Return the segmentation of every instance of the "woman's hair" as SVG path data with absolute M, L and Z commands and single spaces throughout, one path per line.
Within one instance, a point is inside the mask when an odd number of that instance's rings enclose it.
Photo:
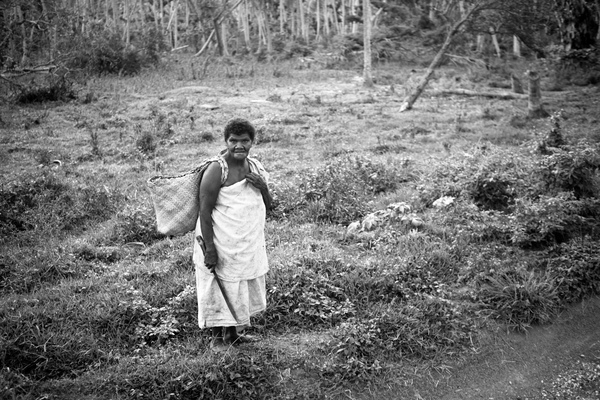
M 253 125 L 248 121 L 242 118 L 235 118 L 228 121 L 224 129 L 224 138 L 226 142 L 231 135 L 242 135 L 247 133 L 250 137 L 253 142 L 255 138 L 255 129 Z

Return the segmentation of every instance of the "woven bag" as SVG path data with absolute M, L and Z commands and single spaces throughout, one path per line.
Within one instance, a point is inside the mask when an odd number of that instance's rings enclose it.
M 177 176 L 153 176 L 147 182 L 153 203 L 155 212 L 158 232 L 170 236 L 181 235 L 195 229 L 199 211 L 199 187 L 203 173 L 212 162 L 217 161 L 221 164 L 222 171 L 221 178 L 222 185 L 227 178 L 227 163 L 220 155 L 204 161 L 197 167 L 192 170 Z

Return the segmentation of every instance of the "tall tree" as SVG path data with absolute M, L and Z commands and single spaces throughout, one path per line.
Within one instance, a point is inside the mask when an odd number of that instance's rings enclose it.
M 364 52 L 363 79 L 365 87 L 373 87 L 372 70 L 371 38 L 371 7 L 370 0 L 363 0 L 363 46 Z

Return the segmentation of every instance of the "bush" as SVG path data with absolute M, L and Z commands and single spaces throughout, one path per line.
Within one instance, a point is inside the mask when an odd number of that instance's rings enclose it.
M 162 47 L 150 30 L 147 35 L 140 35 L 139 41 L 128 47 L 119 35 L 97 27 L 90 30 L 86 36 L 69 37 L 62 45 L 65 51 L 71 52 L 73 55 L 69 60 L 67 67 L 81 69 L 94 74 L 111 74 L 134 75 L 140 72 L 144 66 L 158 63 L 158 52 Z M 138 45 L 147 52 L 145 53 L 136 49 L 134 45 Z
M 576 200 L 572 193 L 563 192 L 553 196 L 540 195 L 536 200 L 519 199 L 516 203 L 512 214 L 509 218 L 511 222 L 511 242 L 523 248 L 546 246 L 567 241 L 575 233 L 579 234 L 594 229 L 595 224 L 587 222 L 583 215 L 590 212 L 595 216 L 600 215 L 600 202 L 594 200 L 590 201 Z
M 300 194 L 295 187 L 288 191 L 277 195 L 279 204 L 289 213 L 302 214 L 295 216 L 315 221 L 320 221 L 345 224 L 361 218 L 371 211 L 371 206 L 370 202 L 375 194 L 395 190 L 398 182 L 402 180 L 394 169 L 381 164 L 377 164 L 364 157 L 348 157 L 335 159 L 315 172 L 304 177 L 300 185 Z
M 300 260 L 290 267 L 291 273 L 283 272 L 271 277 L 272 283 L 267 291 L 267 311 L 259 317 L 257 324 L 269 326 L 269 329 L 288 329 L 294 327 L 305 328 L 319 326 L 331 327 L 352 316 L 355 312 L 355 307 L 345 294 L 343 289 L 337 285 L 320 271 L 311 269 L 310 264 L 306 265 L 306 260 Z
M 600 187 L 598 187 L 597 174 L 600 169 L 600 146 L 583 141 L 572 145 L 565 145 L 560 148 L 553 148 L 549 155 L 542 156 L 537 165 L 537 173 L 545 184 L 547 190 L 552 192 L 563 191 L 573 192 L 576 198 L 592 197 L 600 195 Z
M 45 380 L 67 376 L 73 377 L 83 372 L 95 363 L 109 361 L 110 356 L 105 344 L 110 342 L 111 350 L 126 349 L 130 344 L 129 339 L 134 332 L 135 320 L 120 317 L 119 300 L 114 296 L 94 293 L 93 287 L 63 285 L 48 291 L 37 291 L 35 296 L 23 297 L 5 303 L 0 306 L 0 318 L 3 322 L 0 344 L 0 367 L 10 369 L 38 380 Z
M 484 307 L 488 309 L 492 316 L 506 323 L 509 327 L 519 331 L 524 331 L 533 324 L 540 324 L 549 322 L 555 315 L 560 308 L 557 285 L 553 276 L 549 274 L 542 274 L 522 269 L 508 269 L 500 271 L 495 271 L 479 277 L 477 292 L 477 297 Z
M 460 197 L 472 201 L 480 208 L 486 210 L 506 210 L 513 202 L 516 197 L 523 194 L 528 186 L 528 170 L 533 166 L 529 156 L 522 154 L 516 154 L 514 149 L 506 150 L 488 145 L 470 148 L 469 157 L 462 155 L 453 155 L 438 168 L 427 173 L 422 179 L 423 183 L 420 187 L 420 200 L 427 206 L 431 205 L 434 201 L 443 196 Z
M 382 368 L 380 363 L 384 361 L 397 361 L 409 358 L 420 360 L 432 358 L 441 353 L 452 354 L 472 345 L 472 338 L 476 327 L 467 314 L 457 306 L 444 301 L 422 298 L 415 301 L 385 307 L 376 317 L 366 320 L 353 319 L 339 326 L 334 333 L 334 338 L 328 345 L 335 360 L 323 368 L 325 373 L 344 376 L 366 377 L 380 372 Z
M 14 96 L 14 100 L 16 103 L 23 104 L 38 103 L 50 101 L 67 101 L 76 99 L 76 94 L 73 88 L 73 83 L 65 77 L 60 77 L 53 75 L 49 75 L 45 80 L 40 83 L 33 83 L 27 86 L 22 86 L 20 90 Z
M 34 237 L 27 242 L 17 244 L 14 248 L 7 246 L 3 248 L 0 257 L 0 291 L 4 293 L 26 293 L 65 278 L 74 278 L 87 273 L 89 269 L 82 263 L 77 263 L 74 257 L 64 251 L 53 239 L 32 235 Z M 43 244 L 32 247 L 37 240 L 41 240 Z
M 88 389 L 95 394 L 99 392 L 108 397 L 148 399 L 164 399 L 173 398 L 185 400 L 208 399 L 221 399 L 225 400 L 242 399 L 276 399 L 287 398 L 282 395 L 281 375 L 282 369 L 278 354 L 272 349 L 262 348 L 258 352 L 254 349 L 239 348 L 233 354 L 195 354 L 191 356 L 171 357 L 165 358 L 163 354 L 150 354 L 142 358 L 137 357 L 121 360 L 120 364 L 112 373 L 99 376 Z
M 107 244 L 122 244 L 130 242 L 140 242 L 148 244 L 165 237 L 156 230 L 156 224 L 154 210 L 151 208 L 134 208 L 128 207 L 117 214 L 116 221 L 111 234 L 107 239 Z
M 570 303 L 578 301 L 588 296 L 600 294 L 600 255 L 598 255 L 598 251 L 597 243 L 590 240 L 592 238 L 586 237 L 583 241 L 571 242 L 562 244 L 555 247 L 549 251 L 547 263 L 545 267 L 546 272 L 554 277 L 557 284 L 559 298 L 566 303 Z
M 41 174 L 23 177 L 21 181 L 0 189 L 0 232 L 2 237 L 7 239 L 12 235 L 27 231 L 35 231 L 39 234 L 46 234 L 55 235 L 80 229 L 92 222 L 99 222 L 110 217 L 117 207 L 121 199 L 119 195 L 113 195 L 95 185 L 88 186 L 78 185 L 72 181 L 68 181 L 55 173 L 46 170 Z

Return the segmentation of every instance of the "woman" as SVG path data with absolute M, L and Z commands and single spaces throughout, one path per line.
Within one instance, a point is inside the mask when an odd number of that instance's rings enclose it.
M 219 157 L 219 161 L 211 163 L 204 173 L 200 186 L 200 211 L 195 233 L 196 239 L 193 258 L 195 264 L 200 328 L 212 328 L 212 347 L 219 347 L 243 342 L 245 338 L 238 334 L 237 327 L 250 326 L 250 316 L 265 310 L 266 306 L 265 276 L 268 270 L 264 231 L 266 212 L 271 206 L 272 199 L 267 184 L 268 174 L 257 160 L 248 157 L 255 138 L 255 129 L 249 121 L 237 118 L 228 122 L 224 129 L 224 137 L 227 148 Z

